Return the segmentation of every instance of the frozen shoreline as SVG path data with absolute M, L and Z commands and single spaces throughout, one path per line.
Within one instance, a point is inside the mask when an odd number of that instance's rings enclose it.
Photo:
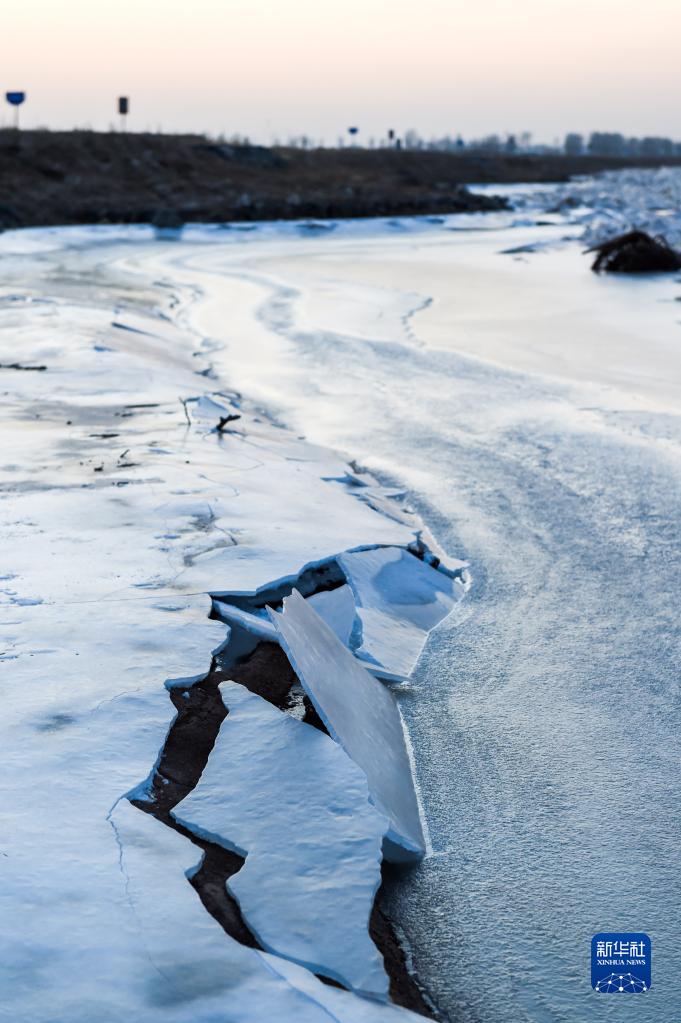
M 320 906 L 303 914 L 296 937 L 285 938 L 291 908 L 277 926 L 277 884 L 285 885 L 303 912 L 307 867 L 287 881 L 275 859 L 267 874 L 273 893 L 260 905 L 240 880 L 248 871 L 236 867 L 242 923 L 261 934 L 254 951 L 225 936 L 198 901 L 189 910 L 192 844 L 137 810 L 131 815 L 125 798 L 154 799 L 140 784 L 154 763 L 173 718 L 163 679 L 188 692 L 215 664 L 227 679 L 260 643 L 262 626 L 208 621 L 210 594 L 256 601 L 260 589 L 273 607 L 294 586 L 315 595 L 314 572 L 323 582 L 343 552 L 400 551 L 459 600 L 461 564 L 438 572 L 439 554 L 419 522 L 374 481 L 354 473 L 343 461 L 273 425 L 234 395 L 215 394 L 220 382 L 210 364 L 211 350 L 175 320 L 180 292 L 111 265 L 127 249 L 73 247 L 64 246 L 4 259 L 6 289 L 0 304 L 5 438 L 12 437 L 13 461 L 3 467 L 3 534 L 13 540 L 3 559 L 6 762 L 3 796 L 9 827 L 3 847 L 3 918 L 19 925 L 3 939 L 2 985 L 15 1020 L 90 1019 L 95 1005 L 107 1003 L 112 1018 L 202 1020 L 217 1011 L 226 991 L 242 1018 L 378 1020 L 410 1017 L 408 1010 L 384 1005 L 388 983 L 366 927 L 380 878 L 378 851 L 387 822 L 376 809 L 366 825 L 379 840 L 373 863 L 344 837 L 345 821 L 361 823 L 359 808 L 382 777 L 382 766 L 367 792 L 360 748 L 349 757 L 320 731 L 306 755 L 322 807 L 327 783 L 340 769 L 322 766 L 332 752 L 355 771 L 356 802 L 339 813 L 339 836 L 323 855 L 329 882 L 306 895 Z M 409 977 L 395 939 L 378 919 L 371 925 L 391 970 L 391 991 L 401 1001 L 426 1009 Z M 290 721 L 290 755 L 301 756 L 316 732 L 293 718 L 300 699 L 289 698 L 263 728 Z M 302 962 L 321 925 L 330 944 L 305 979 L 287 960 Z M 329 975 L 380 1001 L 367 1001 L 318 983 L 313 972 Z M 425 624 L 408 635 L 406 650 L 416 657 L 429 627 Z M 249 878 L 264 854 L 261 836 L 246 856 Z M 297 859 L 296 836 L 271 832 L 267 843 L 288 845 Z M 175 962 L 166 990 L 151 991 L 166 974 L 160 963 Z M 31 848 L 39 843 L 50 861 L 49 877 Z M 376 608 L 400 619 L 387 593 Z M 373 652 L 359 653 L 371 671 L 382 670 Z M 366 646 L 374 625 L 366 621 L 356 636 Z M 27 991 L 26 978 L 38 963 L 42 977 Z M 163 895 L 154 892 L 151 873 L 163 876 Z M 230 906 L 213 914 L 229 929 Z M 19 809 L 27 788 L 33 793 L 30 808 Z M 261 779 L 252 795 L 267 800 Z M 187 958 L 185 943 L 204 950 Z M 333 876 L 347 892 L 333 895 Z M 212 396 L 200 399 L 208 376 Z M 269 704 L 251 695 L 253 710 Z M 400 800 L 412 783 L 403 775 Z M 261 756 L 249 740 L 250 761 Z M 278 951 L 276 961 L 256 950 Z M 224 832 L 228 851 L 234 826 Z M 446 601 L 432 621 L 448 612 Z M 229 429 L 216 427 L 231 415 Z

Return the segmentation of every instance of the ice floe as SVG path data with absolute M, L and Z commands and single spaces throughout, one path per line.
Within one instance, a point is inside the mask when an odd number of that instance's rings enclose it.
M 662 167 L 657 169 L 635 168 L 606 172 L 593 177 L 586 177 L 555 186 L 552 190 L 530 191 L 515 204 L 537 209 L 561 210 L 574 223 L 582 225 L 584 242 L 593 246 L 607 239 L 634 229 L 640 229 L 652 235 L 663 235 L 673 247 L 681 248 L 681 169 L 677 167 Z
M 188 839 L 122 800 L 111 814 L 112 831 L 119 845 L 120 871 L 117 875 L 122 903 L 129 916 L 129 939 L 133 957 L 130 970 L 118 979 L 130 1015 L 119 1014 L 119 1002 L 108 1006 L 110 1019 L 133 1019 L 138 1023 L 204 1023 L 231 1020 L 240 1023 L 263 1023 L 266 1019 L 296 1023 L 407 1023 L 423 1019 L 407 1010 L 359 998 L 349 992 L 323 984 L 311 972 L 285 960 L 244 946 L 231 939 L 205 910 L 188 880 L 196 871 L 201 853 Z M 91 1023 L 94 1014 L 102 1014 L 95 990 L 91 1001 L 64 1017 L 37 1010 L 34 1020 L 62 1018 Z
M 288 716 L 236 683 L 223 683 L 220 688 L 228 713 L 197 787 L 173 810 L 173 816 L 196 834 L 246 856 L 245 865 L 227 882 L 247 924 L 263 947 L 369 996 L 387 998 L 388 982 L 379 954 L 368 935 L 368 922 L 380 877 L 381 843 L 389 821 L 370 804 L 366 777 L 338 745 L 324 733 Z
M 356 649 L 358 656 L 384 669 L 389 677 L 406 678 L 411 674 L 429 633 L 452 609 L 465 592 L 465 585 L 459 577 L 454 578 L 434 568 L 403 548 L 385 547 L 342 554 L 337 558 L 354 597 L 360 625 L 360 642 Z

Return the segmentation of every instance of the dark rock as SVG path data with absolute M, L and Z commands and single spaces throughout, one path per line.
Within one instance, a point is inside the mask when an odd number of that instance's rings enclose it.
M 681 269 L 681 254 L 677 252 L 660 236 L 654 238 L 642 231 L 634 230 L 609 240 L 588 250 L 597 254 L 592 267 L 594 272 L 626 273 L 672 272 Z

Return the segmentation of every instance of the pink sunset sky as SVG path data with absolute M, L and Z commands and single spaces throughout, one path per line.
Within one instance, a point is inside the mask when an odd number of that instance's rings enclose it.
M 615 130 L 630 134 L 661 134 L 681 138 L 678 98 L 681 91 L 681 0 L 354 0 L 69 0 L 26 0 L 6 6 L 0 27 L 0 90 L 25 89 L 29 97 L 21 115 L 25 126 L 108 128 L 115 120 L 115 99 L 120 93 L 131 96 L 130 129 L 192 130 L 245 135 L 260 143 L 302 134 L 333 143 L 352 124 L 358 124 L 364 140 L 414 128 L 423 136 L 531 131 L 536 139 L 549 142 L 568 131 Z M 3 104 L 2 121 L 9 121 L 10 109 Z

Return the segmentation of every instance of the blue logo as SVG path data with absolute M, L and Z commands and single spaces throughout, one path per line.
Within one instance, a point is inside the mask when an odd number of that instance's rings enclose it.
M 639 932 L 633 933 L 597 933 L 591 940 L 591 981 L 593 989 L 600 993 L 643 993 L 651 987 L 651 967 L 652 949 L 651 940 L 647 934 Z

